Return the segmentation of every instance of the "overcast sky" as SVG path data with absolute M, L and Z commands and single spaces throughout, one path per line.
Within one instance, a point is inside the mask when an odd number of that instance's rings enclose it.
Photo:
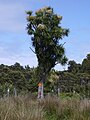
M 31 46 L 30 38 L 31 37 L 27 35 L 26 27 L 27 23 L 26 18 L 27 15 L 26 15 L 25 11 L 30 10 L 34 11 L 34 12 L 39 9 L 46 6 L 51 6 L 54 10 L 54 12 L 62 16 L 63 16 L 62 22 L 62 26 L 66 28 L 69 28 L 70 30 L 69 36 L 64 38 L 63 41 L 64 42 L 66 41 L 65 47 L 66 51 L 66 54 L 69 60 L 74 60 L 78 63 L 81 63 L 82 61 L 90 51 L 90 6 L 90 0 L 45 0 L 0 0 L 0 64 L 5 64 L 10 65 L 16 63 L 14 62 L 18 62 L 22 65 L 30 65 L 30 67 L 36 67 L 37 65 L 37 59 L 33 52 L 31 50 L 30 52 L 29 46 Z M 58 70 L 62 70 L 60 69 L 64 68 L 59 65 L 55 67 Z

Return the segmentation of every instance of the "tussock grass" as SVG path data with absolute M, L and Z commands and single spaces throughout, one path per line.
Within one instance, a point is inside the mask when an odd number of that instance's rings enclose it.
M 41 101 L 41 105 L 43 105 L 43 108 L 46 114 L 46 119 L 49 120 L 90 120 L 90 100 L 85 99 L 83 100 L 77 99 L 73 99 L 67 100 L 69 99 L 60 100 L 59 98 L 55 97 L 49 97 L 45 98 L 45 99 Z
M 42 100 L 33 99 L 28 96 L 20 96 L 16 97 L 13 97 L 0 99 L 0 120 L 90 120 L 90 100 L 85 99 L 83 100 L 72 99 L 70 100 L 61 100 L 58 98 L 54 96 L 52 97 L 49 96 Z
M 44 118 L 43 107 L 38 105 L 38 101 L 34 100 L 31 100 L 33 99 L 26 97 L 21 96 L 14 98 L 15 97 L 9 98 L 7 98 L 0 100 L 0 120 L 44 120 Z

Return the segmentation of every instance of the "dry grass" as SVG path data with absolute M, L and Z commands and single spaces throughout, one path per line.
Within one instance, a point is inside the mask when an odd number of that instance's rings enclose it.
M 27 98 L 28 97 L 18 96 L 20 97 L 12 98 L 7 98 L 0 100 L 0 120 L 44 120 L 44 118 L 43 107 L 38 105 L 38 102 L 34 100 Z
M 0 120 L 90 120 L 90 101 L 88 100 L 70 100 L 60 100 L 59 98 L 55 97 L 48 97 L 42 100 L 33 99 L 29 97 L 25 96 L 19 96 L 15 98 L 14 97 L 1 99 L 0 102 Z
M 59 98 L 55 97 L 49 97 L 47 98 L 42 101 L 41 102 L 41 103 L 44 107 L 45 112 L 46 110 L 46 116 L 47 120 L 90 120 L 90 100 L 84 99 L 86 100 L 79 100 L 75 99 L 67 100 L 60 100 Z

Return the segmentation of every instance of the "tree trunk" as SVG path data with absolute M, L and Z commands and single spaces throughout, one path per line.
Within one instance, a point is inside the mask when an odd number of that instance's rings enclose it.
M 38 85 L 38 98 L 42 98 L 40 99 L 44 98 L 44 84 L 47 78 L 47 74 L 46 76 L 45 72 L 42 73 L 44 74 L 40 73 L 42 74 L 40 80 L 41 78 L 41 80 Z
M 42 66 L 41 68 L 40 66 L 39 71 L 40 69 L 39 73 L 39 77 L 40 81 L 38 85 L 38 98 L 42 99 L 43 97 L 44 99 L 44 84 L 47 78 L 47 73 Z
M 38 85 L 38 98 L 40 99 L 44 98 L 44 88 L 43 90 L 44 86 L 43 88 L 43 82 L 40 82 Z

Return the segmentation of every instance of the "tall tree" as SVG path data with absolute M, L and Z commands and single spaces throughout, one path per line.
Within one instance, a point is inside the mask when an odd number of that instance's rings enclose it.
M 35 51 L 34 51 L 37 57 L 38 61 L 38 73 L 40 82 L 42 82 L 42 83 L 46 81 L 48 74 L 50 71 L 56 64 L 61 63 L 63 66 L 67 61 L 67 59 L 65 55 L 65 50 L 63 46 L 64 45 L 60 43 L 60 40 L 63 39 L 64 36 L 68 36 L 68 34 L 69 30 L 61 27 L 61 24 L 62 16 L 60 16 L 54 13 L 53 8 L 49 7 L 45 7 L 35 12 L 35 14 L 32 14 L 32 11 L 27 11 L 28 16 L 27 19 L 28 23 L 27 26 L 28 34 L 32 36 L 31 37 L 32 44 L 35 49 Z
M 90 74 L 90 54 L 87 54 L 87 57 L 83 60 L 82 65 L 82 72 L 84 72 Z
M 81 70 L 81 64 L 77 64 L 74 60 L 70 61 L 68 63 L 68 72 L 71 72 L 75 74 L 76 73 L 80 72 Z

